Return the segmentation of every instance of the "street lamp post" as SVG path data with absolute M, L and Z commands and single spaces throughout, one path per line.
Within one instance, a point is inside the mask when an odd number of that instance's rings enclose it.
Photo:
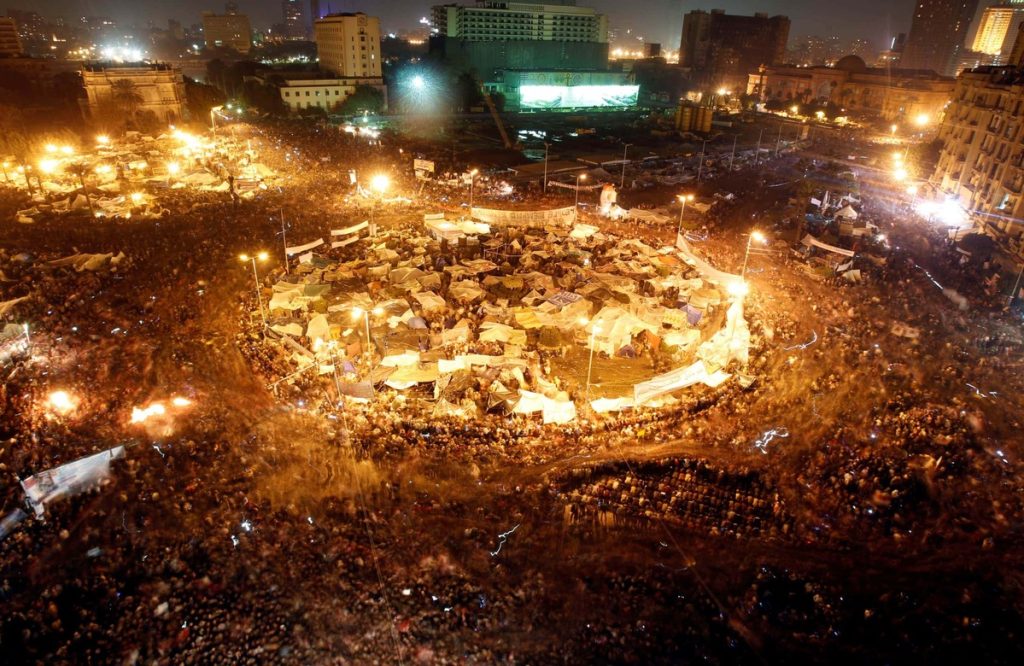
M 3 173 L 6 183 L 9 184 L 10 182 L 10 178 L 7 170 L 10 165 L 5 160 L 2 164 Z
M 241 262 L 251 261 L 254 279 L 254 285 L 257 297 L 258 304 L 264 329 L 266 328 L 267 322 L 265 311 L 263 306 L 257 267 L 257 259 L 261 262 L 266 261 L 269 255 L 264 250 L 252 256 L 245 254 L 238 255 Z
M 684 212 L 687 201 L 692 201 L 694 197 L 693 193 L 688 195 L 678 195 L 677 199 L 681 202 L 681 206 L 679 219 L 677 233 L 677 239 L 682 233 Z
M 580 186 L 581 181 L 585 181 L 587 177 L 586 173 L 582 173 L 576 176 L 575 200 L 574 207 L 574 218 L 578 218 L 578 209 Z
M 219 105 L 211 108 L 210 112 L 211 126 L 212 132 L 215 137 L 216 135 L 216 113 L 222 109 L 223 109 L 223 105 Z
M 472 218 L 472 213 L 474 200 L 474 196 L 475 178 L 478 173 L 478 169 L 473 169 L 469 172 L 470 178 L 470 186 L 469 209 L 470 215 Z
M 370 324 L 369 318 L 372 311 L 356 306 L 352 311 L 353 320 L 358 321 L 359 318 L 363 318 L 365 324 L 366 346 L 366 350 L 368 361 L 369 372 L 372 376 L 372 344 Z M 373 314 L 378 316 L 383 313 L 383 309 L 379 307 L 372 308 Z M 375 389 L 371 375 L 370 380 L 372 394 L 375 400 Z
M 702 173 L 705 156 L 707 141 L 707 139 L 705 139 L 702 146 L 702 151 L 700 157 L 700 161 L 698 171 L 697 180 L 698 184 L 702 178 Z
M 752 242 L 755 240 L 762 243 L 766 240 L 763 234 L 755 230 L 748 236 L 742 269 L 740 274 L 741 278 L 745 278 L 745 272 L 747 268 Z
M 548 168 L 548 161 L 549 149 L 551 144 L 547 142 L 544 142 L 545 149 L 544 162 L 544 173 L 542 185 L 542 190 L 545 195 L 547 190 Z
M 586 400 L 589 405 L 590 401 L 590 396 L 592 375 L 593 361 L 594 357 L 595 337 L 598 332 L 600 332 L 600 326 L 596 323 L 592 323 L 591 327 L 590 338 L 590 347 L 586 386 Z M 585 325 L 591 323 L 586 319 L 580 321 Z
M 626 170 L 627 158 L 627 152 L 629 147 L 634 144 L 626 143 L 624 146 L 623 158 L 621 179 L 620 184 L 620 189 L 624 189 L 625 174 Z

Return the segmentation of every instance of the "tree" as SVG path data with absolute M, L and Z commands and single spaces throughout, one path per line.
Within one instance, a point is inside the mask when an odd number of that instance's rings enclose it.
M 357 85 L 352 93 L 344 101 L 339 107 L 339 111 L 346 115 L 356 115 L 366 113 L 377 114 L 383 110 L 384 100 L 382 92 L 377 88 L 367 85 Z
M 200 83 L 186 76 L 185 83 L 186 104 L 192 119 L 204 119 L 208 117 L 213 107 L 224 104 L 225 100 L 224 94 L 214 86 Z
M 135 83 L 128 79 L 118 79 L 113 82 L 111 86 L 111 98 L 129 121 L 134 121 L 137 113 L 144 102 L 144 99 L 137 89 Z
M 28 139 L 24 132 L 25 120 L 24 114 L 17 108 L 3 103 L 0 107 L 0 152 L 4 155 L 13 155 L 22 161 L 28 150 Z

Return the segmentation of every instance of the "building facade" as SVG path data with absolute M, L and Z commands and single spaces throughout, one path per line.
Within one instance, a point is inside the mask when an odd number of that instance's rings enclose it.
M 211 13 L 203 13 L 203 29 L 205 45 L 207 49 L 218 48 L 230 48 L 242 54 L 247 54 L 251 50 L 252 42 L 252 32 L 249 17 L 244 14 L 229 12 L 222 15 Z
M 760 68 L 784 62 L 791 21 L 787 17 L 758 14 L 751 16 L 728 15 L 721 10 L 704 11 L 696 10 L 685 14 L 681 40 L 679 64 L 690 72 L 692 81 L 705 90 L 724 88 L 740 91 L 747 86 L 748 76 Z
M 1011 0 L 1003 4 L 987 7 L 983 13 L 971 47 L 972 51 L 992 56 L 992 64 L 999 65 L 1006 64 L 1008 60 L 1020 26 L 1024 19 L 1024 0 Z
M 899 65 L 904 69 L 932 70 L 941 75 L 954 75 L 960 55 L 965 48 L 965 41 L 978 4 L 978 0 L 917 0 L 906 47 Z
M 314 37 L 317 47 L 320 68 L 340 78 L 369 78 L 378 79 L 382 76 L 380 19 L 362 13 L 330 14 L 314 22 Z
M 544 3 L 531 4 L 519 2 L 478 2 L 475 6 L 448 5 L 434 6 L 431 20 L 437 32 L 430 40 L 430 53 L 457 69 L 472 73 L 481 81 L 495 81 L 503 70 L 566 70 L 587 71 L 606 70 L 608 65 L 608 18 L 591 8 L 576 6 L 575 0 L 565 0 L 561 3 L 549 0 Z
M 83 67 L 82 76 L 86 97 L 84 108 L 87 119 L 92 119 L 108 104 L 113 103 L 114 83 L 121 80 L 129 80 L 142 100 L 138 112 L 152 111 L 162 123 L 173 124 L 185 117 L 185 87 L 181 70 L 170 65 L 141 63 L 136 65 L 116 64 L 88 64 Z
M 898 69 L 870 68 L 857 56 L 846 56 L 831 67 L 807 67 L 783 66 L 767 67 L 749 77 L 747 93 L 759 97 L 762 102 L 774 100 L 787 104 L 832 103 L 846 110 L 847 114 L 869 118 L 880 118 L 890 122 L 910 121 L 925 116 L 934 121 L 940 118 L 956 84 L 954 79 L 940 76 L 930 71 L 911 71 Z
M 544 3 L 480 1 L 474 6 L 447 5 L 435 6 L 432 11 L 433 23 L 441 36 L 471 41 L 495 42 L 516 40 L 522 41 L 587 42 L 608 43 L 608 26 L 607 17 L 590 8 L 576 6 L 575 0 L 567 0 L 561 3 L 549 1 Z
M 292 40 L 303 40 L 308 37 L 308 33 L 304 10 L 305 0 L 282 0 L 282 12 L 284 31 L 284 38 Z
M 943 144 L 933 181 L 947 194 L 955 197 L 987 231 L 1003 238 L 1018 254 L 1022 254 L 1022 239 L 1024 212 L 1024 75 L 1019 68 L 1004 66 L 983 68 L 963 72 L 958 79 L 952 100 L 939 131 Z
M 377 89 L 383 94 L 386 106 L 386 89 L 381 79 L 343 78 L 322 78 L 314 75 L 304 76 L 298 73 L 288 73 L 282 80 L 274 79 L 282 101 L 291 112 L 298 112 L 302 110 L 319 108 L 329 113 L 335 111 L 359 86 L 368 85 Z
M 0 56 L 12 56 L 21 55 L 23 50 L 16 23 L 14 19 L 9 17 L 0 17 Z

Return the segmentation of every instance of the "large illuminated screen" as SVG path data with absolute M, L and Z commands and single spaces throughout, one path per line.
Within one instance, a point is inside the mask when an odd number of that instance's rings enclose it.
M 556 109 L 579 108 L 622 107 L 636 106 L 638 97 L 639 85 L 589 85 L 567 86 L 545 85 L 522 85 L 520 89 L 520 107 L 524 109 Z

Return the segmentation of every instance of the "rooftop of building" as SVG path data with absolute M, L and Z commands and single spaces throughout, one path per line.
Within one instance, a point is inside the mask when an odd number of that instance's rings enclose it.
M 129 63 L 125 62 L 89 62 L 82 65 L 84 71 L 91 72 L 99 72 L 113 70 L 139 70 L 162 71 L 173 71 L 177 67 L 168 63 L 142 62 Z

